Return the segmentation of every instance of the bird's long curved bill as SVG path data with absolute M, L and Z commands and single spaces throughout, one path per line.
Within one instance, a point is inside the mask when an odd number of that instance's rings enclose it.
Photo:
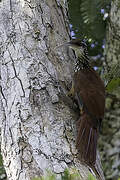
M 65 42 L 67 43 L 64 43 L 60 45 L 55 47 L 55 50 L 62 47 L 66 46 L 70 46 L 71 45 L 70 42 Z

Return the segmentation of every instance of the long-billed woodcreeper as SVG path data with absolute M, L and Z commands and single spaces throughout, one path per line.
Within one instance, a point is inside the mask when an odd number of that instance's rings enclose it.
M 100 127 L 102 119 L 103 119 L 105 106 L 105 89 L 103 81 L 101 79 L 95 70 L 91 67 L 90 62 L 90 60 L 88 56 L 86 44 L 82 42 L 79 40 L 72 40 L 69 42 L 65 44 L 67 45 L 75 51 L 76 57 L 76 61 L 74 69 L 74 75 L 72 85 L 72 87 L 69 93 L 69 95 L 70 95 L 76 99 L 79 106 L 80 112 L 80 117 L 79 122 L 77 126 L 78 132 L 76 143 L 76 145 L 80 159 L 90 166 L 94 166 L 96 161 L 96 155 L 97 141 Z

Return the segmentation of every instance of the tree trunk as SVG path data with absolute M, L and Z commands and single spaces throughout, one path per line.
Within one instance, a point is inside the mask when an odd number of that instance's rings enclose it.
M 120 37 L 120 1 L 118 0 L 114 0 L 113 2 L 112 0 L 111 7 L 110 16 L 109 20 L 109 24 L 107 34 L 106 52 L 107 57 L 107 61 L 110 67 L 112 64 L 116 64 L 119 63 L 120 55 L 120 41 L 119 43 Z
M 103 145 L 102 144 L 104 170 L 105 174 L 107 180 L 116 179 L 120 178 L 120 129 L 119 131 L 120 123 L 120 105 L 119 101 L 120 97 L 120 92 L 119 94 L 117 90 L 112 97 L 112 94 L 111 97 L 113 98 L 108 97 L 106 100 L 107 104 L 108 104 L 107 111 L 105 114 L 106 115 L 104 121 L 103 135 L 101 141 Z M 120 68 L 120 34 L 120 1 L 118 0 L 114 0 L 113 2 L 112 0 L 110 15 L 109 21 L 107 34 L 106 49 L 106 55 L 107 65 L 109 66 L 108 69 L 114 66 L 115 64 L 117 69 Z M 117 74 L 118 71 L 114 71 L 114 75 L 120 77 L 120 74 Z M 117 98 L 114 97 L 116 96 Z
M 50 170 L 60 176 L 66 168 L 77 167 L 80 171 L 81 179 L 87 179 L 88 175 L 88 168 L 82 165 L 76 157 L 77 153 L 75 147 L 75 121 L 77 120 L 78 116 L 77 112 L 71 107 L 72 100 L 66 96 L 68 90 L 71 84 L 73 69 L 73 60 L 70 59 L 69 53 L 72 53 L 65 48 L 57 49 L 56 46 L 60 45 L 69 40 L 69 34 L 67 14 L 67 8 L 64 1 L 48 0 L 34 0 L 30 1 L 22 0 L 2 0 L 0 3 L 0 35 L 1 57 L 0 67 L 1 69 L 1 97 L 0 106 L 2 137 L 1 146 L 5 169 L 9 180 L 29 180 L 33 177 L 45 174 L 46 170 Z

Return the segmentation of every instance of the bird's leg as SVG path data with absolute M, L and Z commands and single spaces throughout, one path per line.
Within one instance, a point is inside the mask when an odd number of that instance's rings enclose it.
M 75 95 L 74 84 L 73 80 L 72 82 L 72 86 L 70 90 L 67 94 L 67 96 L 72 97 L 76 96 Z
M 78 97 L 77 93 L 76 92 L 75 97 L 78 103 L 80 111 L 80 115 L 82 115 L 84 111 L 83 110 L 83 102 L 80 96 Z

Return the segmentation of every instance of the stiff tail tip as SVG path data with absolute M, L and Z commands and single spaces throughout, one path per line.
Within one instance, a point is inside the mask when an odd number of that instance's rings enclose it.
M 76 144 L 76 147 L 78 151 L 78 155 L 81 161 L 85 163 L 90 166 L 94 166 L 96 161 L 96 153 L 97 145 L 98 133 L 98 129 L 93 127 L 92 121 L 91 121 L 89 116 L 85 114 L 81 116 L 79 124 L 77 127 L 78 127 L 78 132 Z

